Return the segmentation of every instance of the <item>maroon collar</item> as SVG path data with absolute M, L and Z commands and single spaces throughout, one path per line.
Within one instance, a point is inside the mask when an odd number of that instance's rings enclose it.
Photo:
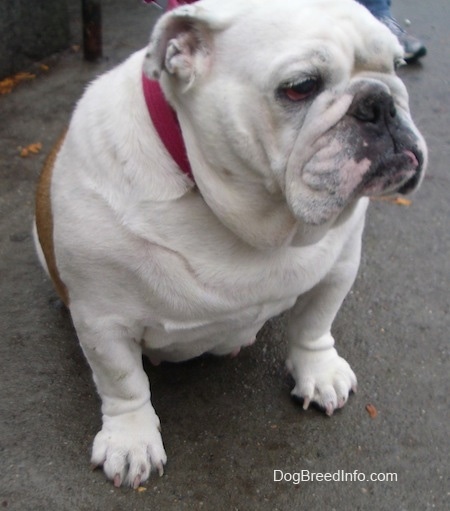
M 186 174 L 190 179 L 194 180 L 190 164 L 188 158 L 181 130 L 176 113 L 170 106 L 165 98 L 158 81 L 151 80 L 142 73 L 143 90 L 147 108 L 155 128 L 160 138 L 167 150 L 182 172 Z M 186 3 L 192 3 L 197 0 L 167 0 L 166 10 L 170 10 Z M 154 3 L 159 5 L 159 0 L 143 0 L 149 3 Z
M 185 173 L 190 179 L 194 180 L 190 164 L 188 159 L 180 125 L 176 113 L 170 106 L 165 98 L 158 81 L 151 80 L 142 74 L 143 91 L 147 107 L 154 126 L 158 134 L 166 149 L 183 173 Z
M 197 0 L 167 0 L 166 5 L 166 10 L 170 10 L 184 4 L 194 3 Z M 144 0 L 145 3 L 156 4 L 158 7 L 163 8 L 163 5 L 161 5 L 161 0 Z

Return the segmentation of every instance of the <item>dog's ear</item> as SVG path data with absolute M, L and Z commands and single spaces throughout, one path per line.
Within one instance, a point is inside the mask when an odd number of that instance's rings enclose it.
M 145 74 L 151 79 L 158 80 L 165 73 L 179 81 L 185 88 L 189 88 L 198 76 L 202 74 L 208 67 L 213 49 L 213 33 L 224 28 L 227 24 L 224 16 L 219 19 L 203 7 L 193 4 L 177 8 L 163 15 L 154 27 L 147 51 L 144 67 Z

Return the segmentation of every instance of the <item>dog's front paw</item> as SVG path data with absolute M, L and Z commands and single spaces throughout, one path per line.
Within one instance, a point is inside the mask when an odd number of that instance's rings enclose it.
M 149 402 L 137 411 L 115 416 L 103 416 L 103 428 L 96 436 L 93 445 L 91 461 L 94 467 L 102 465 L 106 476 L 113 481 L 115 486 L 127 485 L 136 488 L 149 477 L 150 473 L 153 469 L 158 470 L 160 477 L 164 471 L 164 465 L 167 459 L 161 437 L 159 420 L 151 404 Z
M 295 381 L 295 386 L 290 394 L 303 400 L 303 408 L 306 410 L 311 402 L 315 402 L 321 407 L 325 409 L 327 415 L 331 416 L 335 409 L 343 407 L 348 398 L 350 391 L 356 391 L 357 380 L 355 375 L 346 360 L 339 356 L 335 348 L 330 348 L 317 351 L 299 348 L 293 348 L 287 361 L 287 367 Z

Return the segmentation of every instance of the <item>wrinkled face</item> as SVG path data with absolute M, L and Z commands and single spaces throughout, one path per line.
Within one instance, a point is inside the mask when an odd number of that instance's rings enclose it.
M 398 79 L 383 77 L 368 77 L 360 76 L 350 81 L 342 95 L 331 104 L 342 108 L 335 118 L 328 108 L 320 115 L 332 122 L 326 128 L 311 136 L 306 123 L 294 144 L 286 165 L 285 182 L 285 191 L 288 202 L 295 215 L 312 224 L 321 224 L 340 211 L 352 201 L 362 196 L 371 196 L 410 192 L 416 188 L 422 178 L 425 160 L 425 144 L 413 124 L 406 107 L 406 94 Z M 312 102 L 322 102 L 319 97 Z M 324 99 L 330 95 L 323 92 Z
M 181 44 L 179 66 L 189 78 L 184 94 L 184 110 L 206 159 L 229 179 L 264 187 L 269 194 L 283 196 L 295 218 L 312 225 L 323 224 L 336 216 L 358 197 L 409 192 L 418 187 L 426 162 L 426 146 L 410 117 L 406 88 L 395 74 L 395 67 L 402 61 L 402 50 L 396 38 L 363 7 L 351 0 L 282 0 L 271 2 L 260 0 L 228 0 L 229 11 L 241 9 L 240 15 L 227 14 L 233 20 L 220 30 L 208 30 L 206 21 L 191 41 L 190 48 L 199 43 L 200 50 L 190 55 L 190 70 L 186 73 L 187 58 Z M 219 2 L 211 0 L 203 4 L 219 10 Z M 166 60 L 166 68 L 175 62 Z
M 230 83 L 223 79 L 221 88 L 216 88 L 216 99 L 224 87 L 240 87 L 233 79 L 235 75 L 241 82 L 242 102 L 230 110 L 231 98 L 221 115 L 228 134 L 234 118 L 241 117 L 236 124 L 235 134 L 244 138 L 250 133 L 259 142 L 257 151 L 263 149 L 265 161 L 270 162 L 270 172 L 285 195 L 289 206 L 295 216 L 311 224 L 320 224 L 337 214 L 349 203 L 359 197 L 412 191 L 420 181 L 425 161 L 425 145 L 410 117 L 406 89 L 395 74 L 395 65 L 401 61 L 402 53 L 395 37 L 366 11 L 353 3 L 333 1 L 324 12 L 314 0 L 303 9 L 286 4 L 284 12 L 272 12 L 270 24 L 263 22 L 269 15 L 262 12 L 247 21 L 246 44 L 247 51 L 233 54 L 227 53 L 226 66 L 237 70 L 231 74 Z M 219 42 L 225 46 L 236 45 L 242 27 L 235 25 Z M 251 161 L 261 161 L 261 155 L 252 155 Z M 240 148 L 242 141 L 232 146 Z

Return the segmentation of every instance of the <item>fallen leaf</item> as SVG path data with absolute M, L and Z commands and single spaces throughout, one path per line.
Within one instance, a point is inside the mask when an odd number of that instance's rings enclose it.
M 365 408 L 369 415 L 372 419 L 376 418 L 378 414 L 378 412 L 375 406 L 374 405 L 369 403 L 370 404 L 367 404 Z
M 402 206 L 409 206 L 413 203 L 412 202 L 411 200 L 401 196 L 392 196 L 388 197 L 372 197 L 371 200 L 378 201 L 383 201 Z
M 138 493 L 139 492 L 144 492 L 148 489 L 146 487 L 140 486 L 137 488 Z
M 25 72 L 21 72 L 14 75 L 13 79 L 18 83 L 22 81 L 30 80 L 35 78 L 36 76 L 36 75 L 31 73 Z
M 14 80 L 11 78 L 7 78 L 1 81 L 0 82 L 0 94 L 2 95 L 10 93 L 13 90 L 14 86 Z
M 18 84 L 24 81 L 35 79 L 36 75 L 26 72 L 21 72 L 13 76 L 3 79 L 0 83 L 0 94 L 2 95 L 10 93 Z
M 413 202 L 409 199 L 402 197 L 396 197 L 394 201 L 392 201 L 396 204 L 403 206 L 410 206 L 412 203 Z
M 20 152 L 20 156 L 23 157 L 27 157 L 31 154 L 38 154 L 41 150 L 43 145 L 39 142 L 36 143 L 33 143 L 27 146 L 28 147 L 21 148 Z

